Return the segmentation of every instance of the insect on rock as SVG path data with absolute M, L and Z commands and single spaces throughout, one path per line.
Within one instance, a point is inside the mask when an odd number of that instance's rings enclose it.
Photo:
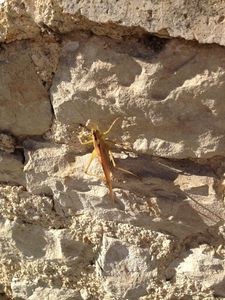
M 93 144 L 94 149 L 93 150 L 89 161 L 85 169 L 85 174 L 94 175 L 88 173 L 89 168 L 94 158 L 97 157 L 101 165 L 104 175 L 104 180 L 109 190 L 110 198 L 111 196 L 112 201 L 115 201 L 115 196 L 113 192 L 112 182 L 111 177 L 111 173 L 112 168 L 116 168 L 129 174 L 134 175 L 133 173 L 121 168 L 116 165 L 112 152 L 110 149 L 110 144 L 115 144 L 115 142 L 108 139 L 107 136 L 115 124 L 119 120 L 118 116 L 112 123 L 106 131 L 101 132 L 98 127 L 99 126 L 94 126 L 90 129 L 88 129 L 88 125 L 84 126 L 82 125 L 83 129 L 90 131 L 88 132 L 83 130 L 78 137 L 81 144 Z

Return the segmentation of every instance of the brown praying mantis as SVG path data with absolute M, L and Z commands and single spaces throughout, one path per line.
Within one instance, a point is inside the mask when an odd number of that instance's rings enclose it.
M 91 132 L 88 133 L 84 131 L 80 133 L 78 137 L 81 144 L 93 144 L 94 148 L 89 161 L 85 169 L 85 173 L 88 174 L 88 170 L 94 158 L 97 157 L 102 167 L 104 175 L 104 180 L 109 190 L 109 193 L 112 200 L 115 201 L 115 196 L 113 192 L 111 177 L 111 171 L 112 167 L 116 168 L 129 174 L 134 175 L 133 173 L 121 168 L 116 165 L 112 152 L 109 145 L 112 144 L 117 144 L 106 137 L 109 133 L 113 127 L 115 123 L 119 120 L 118 116 L 112 123 L 106 131 L 102 132 L 99 130 L 98 126 L 92 127 L 90 131 L 88 127 L 83 125 L 82 126 Z M 85 135 L 85 140 L 82 139 Z

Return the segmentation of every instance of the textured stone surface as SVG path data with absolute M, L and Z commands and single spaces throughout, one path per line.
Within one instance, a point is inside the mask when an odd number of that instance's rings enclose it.
M 24 2 L 19 0 L 1 0 L 0 3 L 0 42 L 9 42 L 15 40 L 20 40 L 30 38 L 32 38 L 38 34 L 40 30 L 37 24 L 35 24 L 25 8 Z
M 224 45 L 224 4 L 214 1 L 105 1 L 7 0 L 0 2 L 0 48 L 0 236 L 0 300 L 36 300 L 45 299 L 56 300 L 144 300 L 179 299 L 210 300 L 224 298 L 225 219 L 224 199 L 225 191 L 224 127 L 225 49 L 219 45 Z M 119 116 L 120 118 L 107 136 L 117 144 L 109 143 L 117 165 L 133 174 L 112 168 L 112 183 L 115 202 L 111 201 L 99 161 L 94 159 L 87 175 L 84 171 L 94 146 L 81 145 L 78 138 L 86 123 L 91 128 L 97 125 L 103 131 L 108 129 L 112 121 Z M 198 44 L 196 40 L 202 43 L 212 43 L 208 45 Z
M 0 133 L 0 150 L 10 153 L 14 152 L 15 150 L 15 145 L 16 143 L 14 138 L 12 138 L 14 137 L 3 133 Z
M 49 129 L 51 122 L 51 109 L 48 97 L 48 94 L 38 77 L 36 73 L 30 57 L 31 53 L 29 45 L 25 42 L 21 42 L 13 45 L 4 46 L 0 54 L 0 79 L 1 83 L 0 92 L 0 99 L 1 103 L 0 110 L 0 129 L 9 131 L 15 135 L 37 135 L 42 134 Z
M 91 37 L 79 42 L 73 41 L 65 43 L 58 69 L 51 91 L 52 97 L 52 102 L 56 118 L 60 122 L 67 125 L 85 123 L 88 119 L 104 128 L 117 116 L 121 116 L 119 127 L 115 128 L 114 135 L 127 142 L 138 152 L 152 154 L 157 156 L 181 158 L 190 157 L 211 157 L 217 155 L 224 155 L 225 151 L 224 124 L 225 107 L 224 103 L 225 73 L 224 49 L 219 47 L 204 47 L 175 40 L 168 41 L 165 45 L 161 44 L 161 52 L 154 50 L 154 43 L 147 47 L 142 43 L 137 43 L 134 49 L 135 40 L 131 40 L 128 44 L 120 44 L 108 39 L 103 39 L 96 37 Z
M 186 280 L 191 281 L 195 281 L 196 286 L 197 284 L 202 289 L 208 289 L 213 291 L 216 297 L 224 297 L 225 295 L 224 280 L 225 282 L 225 273 L 224 256 L 219 253 L 219 255 L 215 255 L 214 250 L 207 245 L 202 245 L 201 247 L 192 249 L 184 254 L 182 258 L 173 262 L 170 266 L 170 268 L 174 267 L 175 271 L 176 281 L 181 284 Z
M 56 211 L 50 198 L 45 196 L 35 196 L 18 187 L 2 186 L 0 191 L 1 205 L 1 264 L 2 268 L 1 281 L 7 288 L 10 282 L 13 296 L 25 299 L 38 299 L 40 294 L 63 300 L 73 296 L 77 299 L 133 299 L 152 299 L 151 297 L 158 299 L 167 296 L 180 298 L 186 294 L 211 299 L 212 293 L 218 296 L 223 296 L 223 278 L 224 258 L 223 240 L 224 232 L 223 227 L 189 237 L 182 242 L 169 235 L 158 232 L 154 230 L 147 230 L 139 226 L 134 226 L 116 221 L 106 221 L 93 217 L 93 213 L 89 215 L 85 214 L 77 216 L 73 213 L 67 216 L 61 211 Z M 150 298 L 143 295 L 151 295 Z M 207 242 L 207 247 L 203 242 Z M 35 239 L 31 238 L 35 235 Z
M 145 0 L 139 1 L 113 0 L 109 2 L 96 0 L 91 2 L 86 0 L 79 1 L 75 0 L 72 1 L 68 0 L 57 1 L 27 0 L 23 1 L 19 0 L 10 0 L 0 2 L 1 14 L 1 21 L 0 25 L 1 41 L 27 38 L 31 38 L 43 31 L 47 30 L 64 33 L 79 29 L 91 30 L 98 35 L 108 35 L 115 38 L 119 38 L 133 33 L 148 32 L 164 37 L 180 37 L 189 40 L 196 40 L 202 43 L 216 43 L 221 45 L 225 45 L 224 32 L 225 28 L 224 23 L 224 16 L 225 10 L 223 2 L 219 2 L 215 0 L 206 1 L 202 0 L 198 1 L 183 1 L 179 0 L 173 1 L 151 1 Z
M 182 1 L 178 0 L 174 1 L 147 1 L 149 0 L 136 1 L 116 0 L 108 2 L 102 1 L 94 1 L 91 3 L 87 1 L 75 1 L 63 0 L 61 4 L 64 12 L 75 16 L 80 15 L 85 17 L 95 23 L 105 24 L 110 23 L 128 27 L 138 27 L 143 28 L 149 32 L 156 33 L 162 36 L 180 37 L 191 40 L 196 40 L 202 43 L 210 43 L 214 42 L 225 46 L 224 32 L 225 28 L 224 23 L 224 14 L 225 10 L 224 3 L 213 0 L 208 2 L 201 0 L 197 2 L 193 1 Z M 100 25 L 95 27 L 94 32 L 101 33 Z M 114 36 L 118 35 L 119 30 L 115 30 Z
M 160 272 L 160 268 L 166 260 L 166 258 L 169 254 L 172 248 L 172 242 L 164 235 L 155 235 L 150 231 L 142 231 L 128 226 L 124 228 L 124 233 L 137 233 L 137 240 L 135 244 L 125 241 L 105 236 L 103 236 L 102 247 L 98 260 L 97 271 L 101 277 L 106 278 L 102 284 L 102 287 L 105 291 L 106 294 L 115 299 L 137 299 L 141 296 L 146 294 L 149 281 L 157 277 Z M 140 236 L 142 236 L 144 240 L 139 240 Z M 161 252 L 159 250 L 162 245 Z M 123 233 L 123 228 L 120 229 Z M 118 282 L 118 275 L 120 279 Z
M 33 37 L 42 31 L 46 30 L 62 32 L 68 32 L 77 28 L 91 30 L 96 34 L 101 35 L 107 35 L 116 38 L 136 32 L 137 33 L 145 31 L 164 37 L 180 37 L 190 40 L 196 40 L 201 43 L 216 43 L 221 45 L 225 45 L 224 32 L 224 15 L 225 9 L 223 3 L 215 0 L 207 1 L 201 0 L 197 2 L 193 1 L 185 1 L 177 0 L 172 2 L 166 1 L 150 1 L 146 0 L 138 1 L 114 0 L 109 2 L 105 1 L 95 1 L 91 2 L 86 0 L 78 1 L 75 0 L 47 1 L 38 0 L 34 1 L 9 0 L 0 2 L 1 10 L 1 18 L 0 29 L 2 41 L 29 38 Z
M 85 273 L 83 281 L 88 275 L 84 268 L 89 268 L 90 260 L 93 259 L 93 252 L 90 244 L 82 240 L 82 235 L 78 236 L 77 231 L 73 233 L 73 228 L 69 229 L 73 222 L 71 218 L 67 218 L 61 213 L 56 213 L 51 199 L 47 197 L 35 196 L 27 192 L 22 188 L 13 188 L 9 186 L 2 186 L 0 191 L 1 207 L 1 279 L 1 283 L 5 285 L 5 289 L 11 290 L 14 297 L 37 299 L 41 288 L 44 294 L 52 296 L 59 294 L 59 299 L 65 299 L 72 295 L 79 295 L 82 283 L 78 283 L 84 276 L 80 274 Z M 61 290 L 64 281 L 66 287 Z M 69 287 L 74 287 L 71 291 Z
M 78 300 L 83 300 L 78 292 L 74 292 L 74 290 L 70 289 L 61 289 L 43 288 L 37 288 L 34 292 L 28 299 L 30 300 L 41 299 L 50 299 L 71 300 L 71 299 Z
M 225 28 L 224 23 L 224 14 L 225 10 L 223 2 L 219 2 L 214 0 L 207 1 L 201 0 L 197 2 L 193 1 L 150 1 L 146 0 L 138 1 L 114 0 L 109 2 L 105 1 L 89 1 L 85 0 L 79 1 L 75 0 L 49 1 L 34 1 L 26 0 L 26 11 L 31 16 L 35 23 L 48 25 L 52 30 L 56 29 L 62 32 L 67 32 L 77 28 L 91 30 L 96 34 L 101 35 L 110 35 L 111 37 L 118 38 L 131 33 L 144 31 L 167 37 L 181 37 L 190 40 L 196 40 L 202 43 L 217 43 L 225 46 L 224 32 Z
M 1 182 L 10 183 L 8 182 L 15 184 L 24 185 L 25 183 L 25 177 L 23 171 L 23 165 L 22 161 L 23 159 L 21 155 L 20 154 L 16 155 L 0 152 L 0 180 Z
M 52 79 L 55 73 L 58 63 L 59 56 L 60 52 L 60 46 L 59 44 L 54 37 L 55 36 L 48 35 L 47 38 L 41 38 L 37 41 L 35 41 L 31 43 L 30 54 L 33 64 L 34 64 L 36 73 L 42 82 L 45 88 L 49 89 L 52 83 Z

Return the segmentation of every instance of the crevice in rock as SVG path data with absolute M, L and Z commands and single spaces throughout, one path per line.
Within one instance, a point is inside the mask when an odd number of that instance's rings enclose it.
M 14 153 L 21 161 L 24 166 L 25 160 L 24 148 L 17 148 L 17 146 L 14 152 Z

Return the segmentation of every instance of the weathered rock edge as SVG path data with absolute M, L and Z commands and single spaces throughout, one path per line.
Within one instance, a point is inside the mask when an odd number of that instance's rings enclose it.
M 171 2 L 165 1 L 150 1 L 146 0 L 138 1 L 114 0 L 110 1 L 89 1 L 85 0 L 81 1 L 55 0 L 52 1 L 14 0 L 3 1 L 0 5 L 1 10 L 0 13 L 1 18 L 0 25 L 0 41 L 11 41 L 17 39 L 23 39 L 32 38 L 38 33 L 44 30 L 48 30 L 60 33 L 70 32 L 76 29 L 89 30 L 98 35 L 107 35 L 114 38 L 119 38 L 124 35 L 129 35 L 134 32 L 144 31 L 164 37 L 179 37 L 189 40 L 195 40 L 201 43 L 216 43 L 220 45 L 225 45 L 225 36 L 224 15 L 225 9 L 224 4 L 214 0 L 206 1 L 187 1 L 184 3 L 178 0 Z

